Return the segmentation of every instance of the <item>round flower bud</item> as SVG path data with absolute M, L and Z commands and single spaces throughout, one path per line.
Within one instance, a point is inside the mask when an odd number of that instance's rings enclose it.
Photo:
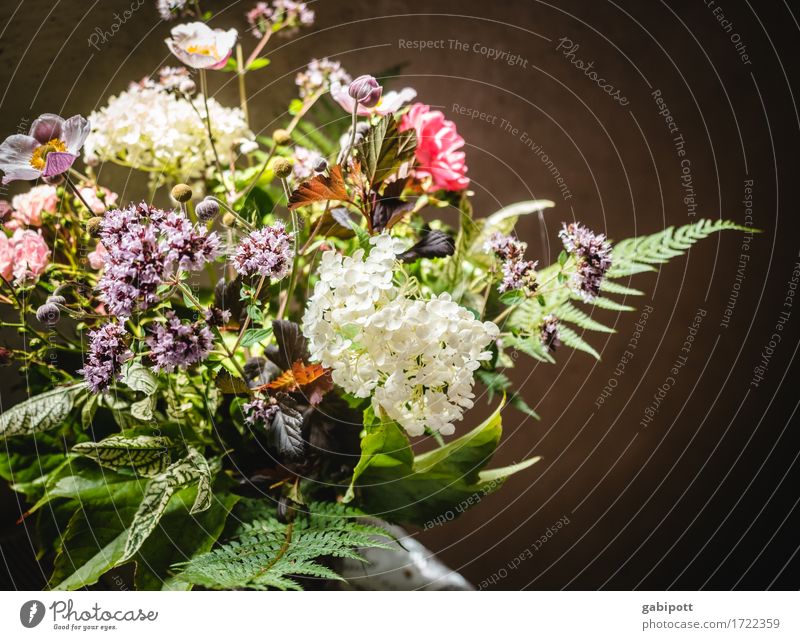
M 220 210 L 219 204 L 213 199 L 206 198 L 196 205 L 195 212 L 199 220 L 203 222 L 207 222 L 213 219 L 219 214 Z
M 232 213 L 226 212 L 222 218 L 222 225 L 229 227 L 233 227 L 236 221 L 236 217 Z
M 98 237 L 101 227 L 103 220 L 102 216 L 96 216 L 89 219 L 86 224 L 86 228 L 91 237 Z
M 382 95 L 382 88 L 374 77 L 370 75 L 362 75 L 353 80 L 349 86 L 349 95 L 358 103 L 369 109 L 377 105 Z
M 87 166 L 93 167 L 97 167 L 100 163 L 99 157 L 95 154 L 89 154 L 85 156 L 84 160 Z
M 184 203 L 190 200 L 192 196 L 192 192 L 191 188 L 187 184 L 179 183 L 172 188 L 171 193 L 172 198 L 180 203 Z
M 196 83 L 190 79 L 186 79 L 181 81 L 178 87 L 179 91 L 184 94 L 189 95 L 193 95 L 196 91 Z
M 281 179 L 286 179 L 291 175 L 293 168 L 292 162 L 285 158 L 276 158 L 273 162 L 272 168 L 275 175 Z
M 46 303 L 52 303 L 58 305 L 65 305 L 66 300 L 63 296 L 56 294 L 48 296 Z
M 51 302 L 47 302 L 36 309 L 36 318 L 40 323 L 52 325 L 57 323 L 60 319 L 60 311 L 57 305 Z
M 317 160 L 313 167 L 313 170 L 318 173 L 324 173 L 328 168 L 328 163 L 325 158 L 321 158 Z
M 287 130 L 283 129 L 278 129 L 274 131 L 272 136 L 274 141 L 277 145 L 284 146 L 291 144 L 291 135 Z

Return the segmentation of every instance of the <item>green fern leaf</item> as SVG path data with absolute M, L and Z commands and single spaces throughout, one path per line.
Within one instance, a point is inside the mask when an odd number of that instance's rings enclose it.
M 669 227 L 655 234 L 624 240 L 615 245 L 613 251 L 613 264 L 607 275 L 608 278 L 618 278 L 654 269 L 652 265 L 664 263 L 670 259 L 684 254 L 692 245 L 714 233 L 729 230 L 753 232 L 751 228 L 741 226 L 729 221 L 701 219 L 695 223 L 676 228 Z
M 615 333 L 615 330 L 595 320 L 583 311 L 574 306 L 569 302 L 562 304 L 554 313 L 561 322 L 570 322 L 584 329 L 606 333 Z
M 600 361 L 600 354 L 579 335 L 573 330 L 568 327 L 561 325 L 559 328 L 559 336 L 562 343 L 574 349 L 582 351 L 591 355 Z
M 363 520 L 364 514 L 357 509 L 336 503 L 315 503 L 308 506 L 307 511 L 298 512 L 294 521 L 285 525 L 277 519 L 275 508 L 270 502 L 246 500 L 237 511 L 238 523 L 219 547 L 175 566 L 181 580 L 209 588 L 220 589 L 262 589 L 299 590 L 303 588 L 296 578 L 335 580 L 342 580 L 335 571 L 321 563 L 319 559 L 329 557 L 362 560 L 359 549 L 372 547 L 391 548 L 385 540 L 392 540 L 388 532 Z

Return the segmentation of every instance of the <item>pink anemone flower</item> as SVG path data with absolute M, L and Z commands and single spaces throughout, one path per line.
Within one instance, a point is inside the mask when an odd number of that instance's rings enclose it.
M 41 177 L 52 177 L 64 173 L 72 166 L 90 130 L 90 122 L 79 114 L 66 119 L 54 114 L 43 114 L 33 122 L 29 134 L 15 134 L 8 137 L 0 146 L 0 170 L 5 174 L 2 179 L 3 185 L 15 180 L 35 180 Z

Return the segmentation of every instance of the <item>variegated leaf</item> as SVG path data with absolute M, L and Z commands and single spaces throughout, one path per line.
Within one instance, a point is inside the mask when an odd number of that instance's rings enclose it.
M 162 473 L 150 480 L 131 524 L 120 564 L 132 558 L 157 525 L 165 511 L 170 500 L 176 491 L 198 482 L 198 496 L 192 509 L 194 514 L 211 505 L 209 466 L 202 454 L 190 447 L 186 457 L 172 464 Z M 200 480 L 205 476 L 206 481 Z
M 81 382 L 67 387 L 59 387 L 50 391 L 34 396 L 23 402 L 12 407 L 0 415 L 0 438 L 6 438 L 16 436 L 24 436 L 51 430 L 63 424 L 73 408 L 76 396 L 84 387 Z
M 164 472 L 170 464 L 169 449 L 174 445 L 168 437 L 162 436 L 138 436 L 130 437 L 115 435 L 98 442 L 86 442 L 75 445 L 72 450 L 76 453 L 91 458 L 104 467 L 116 470 L 125 469 L 131 469 L 138 475 L 144 477 L 154 477 Z

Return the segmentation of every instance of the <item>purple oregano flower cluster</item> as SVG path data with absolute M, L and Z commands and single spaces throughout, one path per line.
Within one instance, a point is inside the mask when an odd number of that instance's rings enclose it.
M 564 224 L 559 234 L 566 251 L 574 256 L 578 262 L 578 269 L 573 281 L 573 288 L 587 303 L 598 297 L 603 279 L 612 264 L 612 249 L 604 234 L 596 234 L 579 223 Z
M 237 247 L 231 261 L 237 272 L 245 276 L 251 276 L 256 274 L 269 277 L 276 281 L 282 279 L 289 273 L 294 255 L 292 244 L 294 234 L 285 232 L 285 227 L 280 221 L 275 224 L 250 232 L 240 243 Z
M 207 325 L 199 321 L 188 323 L 183 321 L 172 311 L 166 311 L 165 315 L 166 321 L 154 324 L 151 334 L 145 341 L 151 349 L 149 357 L 154 363 L 153 369 L 157 372 L 163 372 L 172 373 L 176 368 L 189 366 L 205 359 L 213 348 L 213 335 Z
M 83 369 L 77 372 L 84 375 L 87 385 L 92 392 L 97 393 L 106 390 L 113 381 L 119 379 L 122 365 L 133 355 L 129 348 L 125 338 L 127 332 L 123 326 L 116 322 L 110 322 L 93 331 L 88 334 L 90 345 Z
M 532 295 L 538 287 L 536 268 L 538 261 L 524 260 L 524 254 L 527 247 L 527 243 L 501 233 L 497 232 L 490 237 L 485 246 L 486 250 L 492 252 L 503 261 L 501 266 L 503 278 L 498 287 L 499 293 L 505 293 L 514 290 L 521 290 L 527 295 Z
M 135 312 L 148 309 L 159 301 L 158 290 L 175 271 L 197 270 L 220 255 L 220 240 L 216 233 L 207 231 L 204 226 L 194 224 L 180 211 L 165 211 L 143 203 L 106 212 L 100 225 L 99 238 L 105 248 L 103 274 L 97 287 L 110 315 L 125 320 Z M 192 324 L 184 324 L 172 311 L 167 311 L 165 323 L 156 323 L 146 341 L 151 349 L 150 356 L 154 363 L 153 370 L 171 372 L 177 367 L 191 365 L 204 359 L 213 347 L 213 335 L 207 326 L 199 321 Z M 132 356 L 124 337 L 126 329 L 115 319 L 89 334 L 89 350 L 82 373 L 90 390 L 96 393 L 103 391 L 119 378 L 122 364 Z M 222 322 L 226 320 L 225 314 L 217 314 Z
M 220 254 L 220 240 L 215 232 L 208 232 L 204 226 L 192 224 L 183 213 L 176 211 L 166 212 L 143 203 L 106 212 L 98 233 L 105 248 L 103 276 L 97 286 L 110 314 L 127 319 L 135 310 L 146 310 L 158 301 L 157 289 L 176 270 L 198 270 L 207 262 L 214 260 Z

